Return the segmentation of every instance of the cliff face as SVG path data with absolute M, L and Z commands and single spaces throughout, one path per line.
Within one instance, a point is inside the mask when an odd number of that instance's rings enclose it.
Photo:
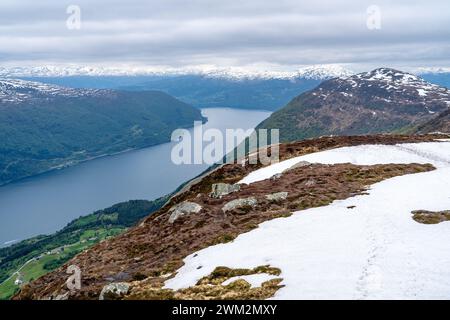
M 183 259 L 199 250 L 218 244 L 231 242 L 239 235 L 257 228 L 260 223 L 282 217 L 287 217 L 296 211 L 328 205 L 333 201 L 365 193 L 368 185 L 396 176 L 433 170 L 433 166 L 425 164 L 380 164 L 372 165 L 300 163 L 281 173 L 264 180 L 234 185 L 262 166 L 255 165 L 228 164 L 217 168 L 176 195 L 161 209 L 122 235 L 102 242 L 77 256 L 61 268 L 42 277 L 23 287 L 15 299 L 53 299 L 57 298 L 82 299 L 98 299 L 105 286 L 120 283 L 125 292 L 111 298 L 159 299 L 163 298 L 200 299 L 208 297 L 221 298 L 269 298 L 280 288 L 280 271 L 269 263 L 245 270 L 228 268 L 215 270 L 192 287 L 186 289 L 174 290 L 163 287 L 165 282 L 176 275 L 176 271 L 183 266 Z M 443 137 L 439 135 L 409 136 L 397 136 L 375 135 L 374 136 L 328 137 L 280 145 L 281 161 L 339 147 L 373 144 L 391 145 L 401 143 L 432 141 Z M 264 287 L 252 288 L 241 282 L 241 287 L 228 287 L 222 283 L 236 276 L 250 276 L 262 273 L 268 277 Z M 81 290 L 68 291 L 66 283 L 69 276 L 66 272 L 68 265 L 74 265 L 81 269 Z

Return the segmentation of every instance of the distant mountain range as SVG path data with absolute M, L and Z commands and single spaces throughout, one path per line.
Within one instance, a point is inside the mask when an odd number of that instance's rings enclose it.
M 96 89 L 75 89 L 29 81 L 9 79 L 0 79 L 0 154 L 0 185 L 5 183 L 60 167 L 69 165 L 98 156 L 120 152 L 129 149 L 149 146 L 169 141 L 172 130 L 181 127 L 192 127 L 194 120 L 204 120 L 199 110 L 162 92 L 156 91 L 147 91 L 137 92 Z
M 358 74 L 348 77 L 335 78 L 324 82 L 314 89 L 298 96 L 285 106 L 259 125 L 258 128 L 280 128 L 281 141 L 290 141 L 326 135 L 351 135 L 410 131 L 414 128 L 434 118 L 440 113 L 448 110 L 450 103 L 450 93 L 448 89 L 428 82 L 414 75 L 389 68 L 380 68 L 372 71 Z
M 238 68 L 222 68 L 166 69 L 162 70 L 152 69 L 127 69 L 105 68 L 71 67 L 60 68 L 56 67 L 36 67 L 0 68 L 0 76 L 9 76 L 18 77 L 28 80 L 76 88 L 118 89 L 131 91 L 154 90 L 163 91 L 185 102 L 198 107 L 225 107 L 273 110 L 279 109 L 297 95 L 318 85 L 322 80 L 345 75 L 351 75 L 350 71 L 338 65 L 318 65 L 303 68 L 290 72 L 250 71 Z
M 53 66 L 25 67 L 0 67 L 0 76 L 5 77 L 59 77 L 82 76 L 120 76 L 124 77 L 129 76 L 169 76 L 198 75 L 213 78 L 233 80 L 278 79 L 292 79 L 299 78 L 321 80 L 341 76 L 350 75 L 354 73 L 340 65 L 327 64 L 329 65 L 314 65 L 302 67 L 292 71 L 276 71 L 250 70 L 236 67 L 222 68 L 207 66 L 179 68 L 169 68 L 137 67 L 131 68 L 109 67 L 66 66 L 64 67 Z

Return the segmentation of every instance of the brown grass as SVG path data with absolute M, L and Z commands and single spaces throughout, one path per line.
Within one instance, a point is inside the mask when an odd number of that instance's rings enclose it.
M 199 280 L 196 285 L 188 288 L 174 291 L 169 289 L 163 289 L 148 284 L 144 282 L 135 284 L 130 295 L 125 299 L 138 300 L 212 300 L 258 300 L 270 298 L 282 287 L 280 284 L 282 278 L 276 278 L 262 283 L 260 287 L 252 288 L 248 282 L 242 279 L 238 279 L 227 285 L 221 285 L 227 280 L 233 277 L 265 273 L 276 276 L 280 275 L 282 270 L 268 266 L 260 266 L 253 269 L 232 269 L 225 267 L 218 267 L 209 275 Z
M 437 224 L 446 221 L 450 221 L 450 210 L 435 212 L 423 210 L 412 211 L 413 216 L 412 217 L 416 222 L 424 224 Z

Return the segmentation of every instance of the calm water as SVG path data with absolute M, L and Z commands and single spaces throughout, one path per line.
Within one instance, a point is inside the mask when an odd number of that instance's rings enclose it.
M 151 200 L 171 192 L 177 188 L 180 184 L 204 171 L 210 165 L 176 165 L 171 162 L 170 154 L 173 144 L 168 143 L 152 147 L 94 160 L 69 168 L 52 172 L 15 183 L 0 187 L 0 246 L 11 241 L 24 239 L 35 235 L 51 233 L 63 227 L 74 218 L 108 207 L 116 203 L 133 199 L 146 199 Z M 203 113 L 210 120 L 204 125 L 204 129 L 211 128 L 217 128 L 223 131 L 227 128 L 240 128 L 247 129 L 252 128 L 269 116 L 270 112 L 249 110 L 241 110 L 225 108 L 203 109 Z

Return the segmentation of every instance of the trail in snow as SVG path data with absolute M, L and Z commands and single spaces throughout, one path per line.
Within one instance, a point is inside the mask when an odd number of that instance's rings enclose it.
M 288 218 L 275 219 L 261 224 L 257 229 L 241 235 L 232 242 L 207 248 L 187 257 L 184 265 L 175 277 L 166 281 L 166 287 L 176 289 L 194 285 L 197 280 L 213 271 L 216 266 L 227 266 L 233 268 L 251 268 L 268 264 L 281 269 L 284 287 L 276 293 L 274 299 L 419 299 L 450 299 L 450 222 L 433 225 L 418 224 L 411 217 L 411 211 L 421 209 L 438 211 L 450 209 L 450 142 L 436 142 L 432 143 L 404 144 L 395 146 L 372 145 L 340 148 L 300 157 L 287 164 L 280 163 L 254 172 L 244 179 L 253 182 L 281 171 L 283 166 L 292 165 L 299 161 L 327 163 L 341 163 L 350 162 L 355 164 L 400 163 L 432 163 L 438 170 L 396 177 L 373 185 L 369 195 L 362 195 L 333 203 L 328 206 L 300 211 Z M 350 210 L 347 206 L 357 206 Z

